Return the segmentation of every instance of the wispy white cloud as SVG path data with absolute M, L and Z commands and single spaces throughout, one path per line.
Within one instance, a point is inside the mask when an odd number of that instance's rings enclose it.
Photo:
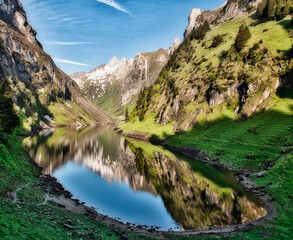
M 116 9 L 123 12 L 128 14 L 132 16 L 134 15 L 125 8 L 113 0 L 95 0 L 101 3 L 103 3 Z
M 90 67 L 94 67 L 91 65 L 86 64 L 73 61 L 64 59 L 57 58 L 53 58 L 54 61 L 58 63 L 64 63 L 74 65 L 85 66 Z
M 59 46 L 64 45 L 64 46 L 67 45 L 89 45 L 98 43 L 96 42 L 71 42 L 55 41 L 45 41 L 44 43 L 48 45 L 61 45 Z

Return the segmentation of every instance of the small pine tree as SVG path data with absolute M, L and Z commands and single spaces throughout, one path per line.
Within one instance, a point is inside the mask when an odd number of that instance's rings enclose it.
M 283 14 L 282 7 L 280 4 L 277 4 L 275 12 L 275 16 L 277 20 L 282 19 L 283 18 Z
M 282 18 L 283 18 L 291 13 L 291 5 L 292 4 L 289 3 L 285 4 L 285 5 L 282 10 L 283 10 L 282 13 Z
M 264 18 L 267 12 L 267 10 L 268 0 L 263 0 L 263 1 L 259 3 L 257 9 L 257 13 L 260 18 Z
M 238 52 L 240 52 L 246 45 L 251 36 L 251 34 L 248 27 L 244 24 L 242 24 L 239 29 L 238 33 L 236 37 L 235 43 L 235 47 Z
M 213 43 L 212 41 L 211 47 L 214 48 L 218 47 L 224 40 L 222 36 L 218 34 L 219 35 L 216 35 L 213 39 Z
M 145 111 L 143 108 L 139 113 L 139 120 L 142 121 L 144 120 Z
M 268 1 L 267 10 L 267 16 L 268 20 L 275 20 L 276 18 L 276 6 L 277 8 L 276 0 L 270 0 Z
M 125 115 L 125 122 L 128 122 L 129 120 L 129 113 L 128 108 L 126 108 Z

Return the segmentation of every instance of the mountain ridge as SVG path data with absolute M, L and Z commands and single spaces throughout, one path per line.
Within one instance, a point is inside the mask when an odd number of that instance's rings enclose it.
M 17 106 L 18 110 L 23 112 L 27 119 L 31 119 L 29 124 L 34 124 L 40 121 L 53 126 L 53 122 L 47 122 L 43 115 L 55 114 L 48 110 L 50 103 L 56 102 L 60 99 L 72 101 L 84 108 L 92 109 L 87 113 L 90 118 L 86 118 L 86 114 L 81 114 L 79 110 L 66 115 L 71 120 L 73 125 L 80 125 L 79 116 L 82 120 L 82 125 L 87 124 L 92 124 L 93 122 L 106 123 L 112 122 L 111 118 L 106 114 L 97 109 L 97 114 L 93 114 L 94 106 L 89 102 L 84 100 L 78 86 L 73 80 L 57 67 L 52 59 L 43 49 L 36 37 L 37 33 L 27 21 L 26 14 L 21 4 L 18 0 L 14 0 L 8 1 L 0 0 L 0 52 L 1 58 L 0 60 L 1 72 L 3 76 L 10 78 L 10 84 L 14 93 L 14 101 Z
M 131 114 L 132 121 L 139 119 L 141 121 L 152 118 L 161 125 L 174 124 L 174 131 L 183 132 L 189 130 L 196 124 L 207 119 L 224 116 L 234 119 L 244 120 L 260 112 L 270 109 L 276 101 L 278 89 L 283 86 L 290 86 L 288 75 L 292 69 L 292 62 L 289 54 L 292 48 L 291 43 L 292 36 L 290 32 L 292 28 L 290 17 L 285 18 L 279 21 L 272 21 L 262 22 L 258 20 L 256 11 L 241 17 L 237 17 L 215 26 L 208 27 L 207 32 L 201 32 L 202 38 L 197 37 L 197 27 L 184 41 L 173 55 L 153 86 L 144 89 L 140 94 L 135 108 Z M 252 34 L 246 45 L 239 51 L 234 48 L 236 36 L 242 24 L 246 24 Z M 220 39 L 217 44 L 213 44 L 216 39 Z M 232 5 L 238 1 L 230 1 Z
M 70 75 L 80 86 L 87 97 L 89 99 L 98 106 L 102 106 L 105 101 L 109 102 L 103 110 L 108 110 L 112 108 L 122 108 L 128 104 L 134 103 L 139 93 L 143 88 L 151 85 L 155 82 L 161 71 L 171 56 L 180 45 L 180 41 L 178 37 L 176 37 L 172 46 L 165 50 L 161 48 L 157 51 L 145 53 L 139 51 L 134 58 L 129 60 L 129 61 L 125 58 L 119 61 L 115 56 L 106 64 L 101 65 L 87 73 L 83 72 Z M 123 114 L 125 112 L 117 110 L 119 114 Z M 108 94 L 109 98 L 105 100 Z
M 192 31 L 196 28 L 203 24 L 206 20 L 207 21 L 211 24 L 218 24 L 226 21 L 230 19 L 241 17 L 247 14 L 248 9 L 250 9 L 257 6 L 258 4 L 261 0 L 228 0 L 221 6 L 215 10 L 203 11 L 202 11 L 198 8 L 194 8 L 191 12 L 188 18 L 188 25 L 185 30 L 184 34 L 184 38 L 187 38 Z

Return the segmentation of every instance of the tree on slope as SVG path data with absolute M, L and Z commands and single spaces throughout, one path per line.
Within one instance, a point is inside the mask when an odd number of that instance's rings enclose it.
M 235 47 L 238 52 L 240 52 L 246 45 L 251 36 L 251 34 L 248 27 L 244 24 L 242 24 L 239 29 L 238 33 L 236 37 L 235 43 Z

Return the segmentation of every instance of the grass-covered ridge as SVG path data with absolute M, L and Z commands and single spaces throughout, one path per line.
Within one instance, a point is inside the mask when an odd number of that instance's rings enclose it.
M 226 164 L 239 168 L 254 169 L 263 167 L 269 161 L 276 160 L 283 148 L 287 138 L 293 130 L 293 103 L 292 99 L 279 99 L 277 103 L 269 110 L 263 113 L 256 115 L 249 119 L 243 122 L 236 121 L 223 114 L 221 118 L 208 121 L 202 121 L 193 127 L 193 129 L 181 135 L 175 136 L 168 139 L 166 143 L 177 146 L 196 146 L 208 153 L 212 153 L 213 157 L 220 157 L 227 160 Z
M 134 120 L 137 116 L 141 121 L 150 114 L 156 113 L 155 121 L 164 125 L 174 120 L 174 130 L 185 131 L 192 128 L 194 124 L 216 105 L 227 104 L 235 114 L 237 118 L 244 119 L 273 106 L 275 99 L 275 93 L 279 80 L 289 80 L 283 76 L 292 70 L 291 50 L 292 46 L 292 34 L 291 17 L 289 16 L 279 21 L 271 21 L 263 22 L 258 19 L 256 13 L 252 13 L 244 17 L 231 20 L 216 26 L 211 26 L 211 30 L 205 33 L 203 38 L 193 38 L 193 33 L 181 44 L 161 73 L 155 84 L 141 92 L 135 109 L 130 115 Z M 235 49 L 235 42 L 239 27 L 244 24 L 248 27 L 250 34 L 241 50 Z

